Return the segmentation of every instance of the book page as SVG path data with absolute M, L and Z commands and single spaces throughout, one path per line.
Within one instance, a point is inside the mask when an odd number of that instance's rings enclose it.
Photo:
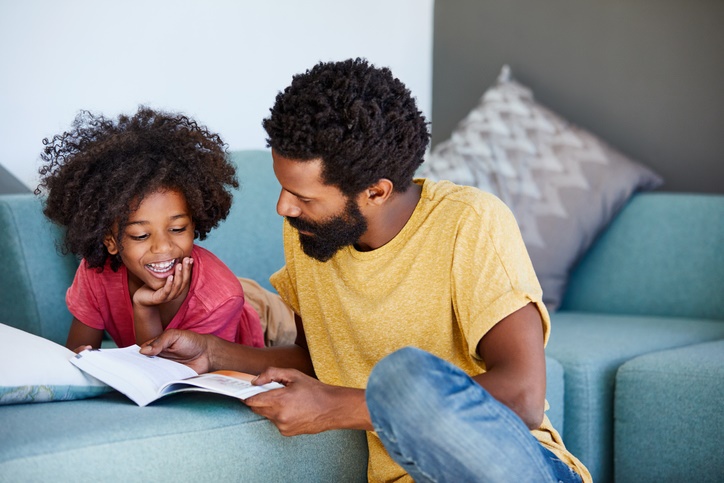
M 285 387 L 278 383 L 274 382 L 258 386 L 251 385 L 251 381 L 255 376 L 241 372 L 224 370 L 203 374 L 186 379 L 180 382 L 175 382 L 168 385 L 161 390 L 164 395 L 177 392 L 198 390 L 217 393 L 237 398 L 243 400 L 254 395 L 273 389 Z
M 149 357 L 139 353 L 139 346 L 135 345 L 120 349 L 85 350 L 70 359 L 74 365 L 126 395 L 140 406 L 144 406 L 156 399 L 160 396 L 159 391 L 161 387 L 170 382 L 181 380 L 198 375 L 195 371 L 180 363 L 159 357 Z

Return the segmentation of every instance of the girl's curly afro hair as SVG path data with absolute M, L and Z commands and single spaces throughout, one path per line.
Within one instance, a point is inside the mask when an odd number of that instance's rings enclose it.
M 232 202 L 231 187 L 238 188 L 234 165 L 230 162 L 225 144 L 220 137 L 184 115 L 155 111 L 142 105 L 133 117 L 120 115 L 116 121 L 82 110 L 73 122 L 71 130 L 42 141 L 45 147 L 41 157 L 45 164 L 40 168 L 41 182 L 35 191 L 36 195 L 47 194 L 44 203 L 44 214 L 52 221 L 66 228 L 63 250 L 84 258 L 89 266 L 102 269 L 110 255 L 102 241 L 113 229 L 121 246 L 124 230 L 130 214 L 137 209 L 144 197 L 159 190 L 176 190 L 184 195 L 195 227 L 195 236 L 201 240 L 228 215 Z M 120 257 L 114 255 L 111 259 L 111 268 L 116 271 L 121 265 Z
M 278 94 L 270 115 L 262 123 L 268 135 L 267 144 L 284 157 L 303 161 L 321 158 L 323 182 L 338 187 L 347 196 L 356 195 L 382 178 L 392 180 L 395 191 L 404 192 L 410 186 L 414 173 L 421 164 L 429 141 L 429 134 L 425 120 L 409 90 L 386 68 L 377 68 L 360 58 L 340 62 L 320 63 L 304 73 L 294 76 L 291 85 Z

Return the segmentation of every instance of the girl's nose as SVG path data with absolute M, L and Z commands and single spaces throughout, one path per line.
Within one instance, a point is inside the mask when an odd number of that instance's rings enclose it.
M 168 234 L 160 234 L 153 237 L 153 242 L 150 250 L 154 253 L 167 253 L 170 249 L 171 245 Z

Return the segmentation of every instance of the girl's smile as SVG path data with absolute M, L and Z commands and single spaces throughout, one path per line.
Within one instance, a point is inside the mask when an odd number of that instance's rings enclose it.
M 166 262 L 160 262 L 150 263 L 146 265 L 147 269 L 156 275 L 164 278 L 168 276 L 173 273 L 173 269 L 176 263 L 180 263 L 181 259 L 174 259 Z

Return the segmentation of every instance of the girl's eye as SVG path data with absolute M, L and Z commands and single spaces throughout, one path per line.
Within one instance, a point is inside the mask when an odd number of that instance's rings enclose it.
M 178 228 L 172 228 L 171 231 L 173 233 L 182 233 L 186 231 L 187 229 L 187 227 L 185 225 L 184 227 Z
M 130 239 L 137 241 L 141 241 L 146 239 L 148 238 L 148 234 L 138 235 L 129 235 L 131 234 L 127 235 Z

